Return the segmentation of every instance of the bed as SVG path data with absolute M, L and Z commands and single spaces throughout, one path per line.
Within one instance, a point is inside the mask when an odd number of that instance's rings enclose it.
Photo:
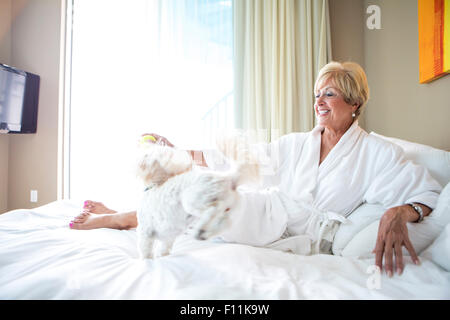
M 355 223 L 340 227 L 333 245 L 334 255 L 321 255 L 303 256 L 272 249 L 212 241 L 197 241 L 185 236 L 179 237 L 175 244 L 173 254 L 156 260 L 138 260 L 135 230 L 98 229 L 94 230 L 73 230 L 68 227 L 69 221 L 81 211 L 82 203 L 69 200 L 56 201 L 37 208 L 16 210 L 0 215 L 0 300 L 30 299 L 111 299 L 256 300 L 335 299 L 450 299 L 450 184 L 450 159 L 449 152 L 421 146 L 412 146 L 404 142 L 403 146 L 409 157 L 415 161 L 424 163 L 445 187 L 440 197 L 436 217 L 429 217 L 421 230 L 411 224 L 410 235 L 422 261 L 420 266 L 414 265 L 409 256 L 405 256 L 405 268 L 402 276 L 394 275 L 391 279 L 374 268 L 374 256 L 368 250 L 372 246 L 374 228 L 380 216 L 381 208 L 364 204 L 349 217 Z

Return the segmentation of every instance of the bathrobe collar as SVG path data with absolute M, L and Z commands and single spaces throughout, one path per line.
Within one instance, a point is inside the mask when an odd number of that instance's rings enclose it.
M 336 162 L 341 161 L 344 157 L 348 155 L 355 146 L 363 131 L 359 126 L 357 119 L 353 123 L 340 139 L 337 144 L 333 147 L 327 156 L 319 167 L 319 174 L 324 175 L 328 173 L 332 169 L 336 166 Z M 320 153 L 320 145 L 321 141 L 319 141 L 319 155 Z M 320 134 L 325 128 L 321 127 L 322 128 Z
M 311 132 L 305 143 L 295 171 L 294 188 L 291 189 L 291 196 L 298 200 L 305 201 L 309 203 L 313 203 L 313 197 L 312 193 L 317 184 L 319 174 L 323 175 L 333 169 L 335 163 L 350 152 L 358 139 L 362 131 L 356 120 L 344 134 L 338 142 L 333 148 L 319 167 L 320 155 L 321 137 L 324 127 L 318 124 Z

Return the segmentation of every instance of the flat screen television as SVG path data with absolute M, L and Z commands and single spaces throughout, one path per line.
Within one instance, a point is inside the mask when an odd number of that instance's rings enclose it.
M 0 64 L 0 133 L 36 133 L 37 127 L 37 122 L 40 78 L 39 76 L 10 66 L 4 64 Z

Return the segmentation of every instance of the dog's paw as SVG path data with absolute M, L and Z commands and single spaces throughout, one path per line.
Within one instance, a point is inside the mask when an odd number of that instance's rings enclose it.
M 153 258 L 153 254 L 151 252 L 149 253 L 140 253 L 139 258 L 141 260 L 151 259 Z
M 154 246 L 153 249 L 153 256 L 154 258 L 158 258 L 169 255 L 172 247 L 173 241 L 174 240 L 168 240 L 164 241 L 160 240 L 155 240 Z

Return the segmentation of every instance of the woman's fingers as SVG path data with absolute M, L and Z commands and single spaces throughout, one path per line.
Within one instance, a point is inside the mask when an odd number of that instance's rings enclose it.
M 406 248 L 410 254 L 411 257 L 413 261 L 416 265 L 419 265 L 420 263 L 420 261 L 416 253 L 414 248 L 413 248 L 412 244 L 408 238 L 404 240 L 404 244 Z
M 170 147 L 174 147 L 174 145 L 164 137 L 154 133 L 145 133 L 141 135 L 141 137 L 148 136 L 152 136 L 154 137 L 156 141 L 152 142 L 158 144 L 165 146 L 166 145 Z
M 375 265 L 379 267 L 380 271 L 382 270 L 382 266 L 384 249 L 384 242 L 383 240 L 379 238 L 377 241 L 375 248 L 373 251 L 374 254 L 375 252 Z
M 382 271 L 383 256 L 384 258 L 384 268 L 388 276 L 392 277 L 394 273 L 394 265 L 395 267 L 395 271 L 400 275 L 403 271 L 404 266 L 403 263 L 402 247 L 401 242 L 392 243 L 390 240 L 384 243 L 384 249 L 373 250 L 376 254 L 376 264 Z M 395 266 L 394 263 L 394 254 L 395 256 Z
M 394 267 L 396 272 L 400 275 L 403 271 L 404 267 L 403 254 L 402 250 L 404 245 L 410 254 L 411 258 L 415 264 L 421 264 L 408 236 L 407 221 L 404 214 L 404 206 L 390 208 L 380 220 L 376 246 L 373 251 L 376 255 L 375 260 L 376 265 L 382 270 L 383 259 L 384 257 L 384 267 L 387 274 L 390 278 L 394 273 Z M 393 262 L 395 254 L 395 265 Z
M 394 266 L 395 268 L 395 272 L 399 275 L 403 274 L 404 267 L 403 254 L 402 249 L 403 245 L 407 248 L 415 264 L 419 264 L 420 262 L 414 249 L 409 239 L 404 239 L 403 241 L 399 239 L 394 243 L 388 239 L 385 241 L 379 239 L 373 252 L 375 255 L 375 263 L 382 271 L 383 267 L 383 259 L 384 261 L 384 268 L 388 276 L 392 277 L 394 273 Z M 394 254 L 395 256 L 395 265 L 394 262 Z
M 385 245 L 384 252 L 385 268 L 386 272 L 389 277 L 392 277 L 393 273 L 393 246 L 392 242 L 386 242 Z
M 143 133 L 145 134 L 141 134 L 141 137 L 150 135 L 156 138 L 161 137 L 157 134 L 153 133 Z
M 158 141 L 160 144 L 169 146 L 170 147 L 174 147 L 174 145 L 165 138 L 163 137 L 161 137 Z
M 397 274 L 400 275 L 402 274 L 404 266 L 403 261 L 402 246 L 401 242 L 397 241 L 394 246 L 395 254 L 395 266 Z

